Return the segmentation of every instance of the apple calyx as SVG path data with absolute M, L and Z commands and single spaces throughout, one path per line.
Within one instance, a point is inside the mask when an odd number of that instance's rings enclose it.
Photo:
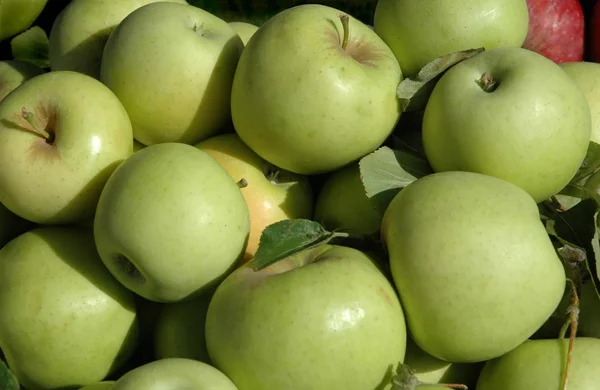
M 113 254 L 113 260 L 117 267 L 123 271 L 127 275 L 130 280 L 136 280 L 140 284 L 144 284 L 146 281 L 146 279 L 136 266 L 125 256 L 122 254 Z
M 199 25 L 195 23 L 194 23 L 192 27 L 191 27 L 194 32 L 199 36 L 203 37 L 209 34 L 209 30 L 205 28 L 205 23 L 203 22 Z
M 341 43 L 342 50 L 346 50 L 348 44 L 349 38 L 349 16 L 346 14 L 340 14 L 339 17 L 342 24 L 343 30 L 343 35 Z
M 248 182 L 245 178 L 241 178 L 236 184 L 240 189 L 244 188 L 248 186 Z
M 495 91 L 498 85 L 498 81 L 490 74 L 486 72 L 484 72 L 480 79 L 476 81 L 479 86 L 481 87 L 484 92 L 491 92 Z
M 55 134 L 53 131 L 49 131 L 38 127 L 35 122 L 35 118 L 33 112 L 29 111 L 24 107 L 21 110 L 21 115 L 27 122 L 31 126 L 28 130 L 46 140 L 46 143 L 51 144 L 55 141 Z
M 418 387 L 422 385 L 431 386 L 440 386 L 445 387 L 451 389 L 468 390 L 467 386 L 463 384 L 454 384 L 436 383 L 422 382 L 418 379 L 416 375 L 416 371 L 406 364 L 402 363 L 397 366 L 396 375 L 392 379 L 393 388 L 396 389 L 397 388 L 403 390 L 417 390 Z
M 266 179 L 272 184 L 278 184 L 279 174 L 280 176 L 281 169 L 274 165 L 270 163 L 265 163 L 263 169 L 263 173 Z

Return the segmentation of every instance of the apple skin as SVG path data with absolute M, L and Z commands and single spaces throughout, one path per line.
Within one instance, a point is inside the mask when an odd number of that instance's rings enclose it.
M 100 381 L 124 364 L 132 355 L 138 341 L 138 326 L 133 294 L 116 281 L 102 264 L 97 254 L 91 229 L 76 227 L 41 227 L 20 235 L 0 250 L 0 347 L 4 353 L 8 364 L 22 385 L 31 390 L 79 387 Z
M 43 74 L 30 79 L 8 95 L 0 105 L 0 165 L 8 168 L 0 171 L 0 200 L 9 210 L 23 218 L 41 224 L 66 224 L 84 220 L 93 215 L 99 196 L 106 181 L 115 168 L 132 154 L 133 135 L 130 121 L 122 104 L 108 88 L 93 78 L 76 72 L 58 71 Z M 55 134 L 54 142 L 50 142 L 33 132 L 33 127 L 21 116 L 23 108 L 33 113 L 36 126 Z
M 105 44 L 110 35 L 121 21 L 133 11 L 142 6 L 159 1 L 163 1 L 187 4 L 186 0 L 121 0 L 117 1 L 99 0 L 72 0 L 59 14 L 53 22 L 49 36 L 49 58 L 51 71 L 66 70 L 80 72 L 95 78 L 99 80 L 101 60 Z
M 548 199 L 566 186 L 578 170 L 587 152 L 591 134 L 591 112 L 585 97 L 574 81 L 555 63 L 539 54 L 523 48 L 498 48 L 486 51 L 459 63 L 448 70 L 435 86 L 426 106 L 423 121 L 422 134 L 425 153 L 434 172 L 460 170 L 476 172 L 500 178 L 513 183 L 524 189 L 538 202 Z M 487 92 L 477 82 L 486 72 L 497 81 L 497 89 Z
M 569 342 L 568 338 L 561 340 L 557 339 L 545 340 L 528 340 L 502 357 L 487 362 L 482 371 L 476 387 L 477 390 L 545 390 L 562 388 L 562 373 L 564 373 L 565 358 Z M 600 339 L 577 337 L 574 344 L 568 384 L 570 390 L 588 390 L 596 389 L 600 380 L 600 371 L 598 367 L 600 363 Z
M 372 235 L 379 232 L 383 213 L 378 210 L 376 204 L 367 197 L 360 175 L 360 169 L 358 163 L 354 163 L 332 173 L 322 186 L 315 204 L 314 220 L 320 222 L 329 230 L 341 229 L 345 231 L 350 231 L 357 234 Z
M 262 231 L 268 226 L 281 220 L 301 218 L 311 219 L 313 211 L 313 195 L 311 185 L 307 177 L 289 172 L 272 166 L 254 152 L 233 132 L 212 137 L 195 145 L 215 159 L 230 175 L 235 182 L 245 179 L 248 185 L 241 190 L 248 206 L 251 224 L 250 233 L 244 255 L 243 262 L 251 259 L 257 251 Z
M 583 10 L 579 0 L 527 0 L 529 15 L 529 25 L 528 34 L 523 45 L 524 48 L 534 51 L 548 58 L 557 63 L 582 61 L 584 54 L 584 45 L 585 31 Z
M 245 22 L 233 21 L 235 22 L 229 22 L 229 24 L 240 37 L 245 46 L 249 40 L 252 36 L 258 29 L 259 27 L 253 24 Z
M 243 253 L 250 229 L 249 212 L 239 188 L 224 169 L 208 154 L 192 146 L 179 143 L 163 143 L 144 148 L 134 154 L 116 169 L 106 184 L 99 200 L 94 223 L 94 234 L 99 254 L 106 266 L 121 283 L 142 297 L 157 302 L 174 302 L 189 298 L 223 279 L 229 273 Z
M 540 219 L 537 205 L 525 191 L 510 183 L 497 178 L 475 173 L 458 171 L 431 174 L 414 181 L 396 195 L 386 210 L 382 223 L 382 240 L 388 252 L 392 276 L 405 310 L 409 330 L 416 344 L 427 353 L 439 359 L 457 363 L 470 363 L 484 361 L 501 355 L 516 347 L 534 333 L 556 309 L 565 291 L 566 279 L 564 268 Z M 535 291 L 528 288 L 533 284 L 537 285 Z
M 116 382 L 117 381 L 102 381 L 104 382 L 100 382 L 88 385 L 81 388 L 78 390 L 112 390 L 113 387 Z
M 206 322 L 206 344 L 213 364 L 231 378 L 240 390 L 284 389 L 289 390 L 304 389 L 323 390 L 337 389 L 356 390 L 385 388 L 398 363 L 405 357 L 406 330 L 402 308 L 391 284 L 368 255 L 353 248 L 331 245 L 323 245 L 299 252 L 259 271 L 254 271 L 250 261 L 230 274 L 217 288 L 209 306 Z
M 0 102 L 13 90 L 24 82 L 38 75 L 45 73 L 45 71 L 36 65 L 28 62 L 17 60 L 8 60 L 6 61 L 0 61 Z
M 411 0 L 379 0 L 376 6 L 373 25 L 375 31 L 389 46 L 396 56 L 405 77 L 415 76 L 423 66 L 434 59 L 454 52 L 482 47 L 488 50 L 498 47 L 521 47 L 528 32 L 529 17 L 526 0 L 482 0 L 476 1 L 464 0 L 460 1 L 434 0 L 415 1 Z
M 47 0 L 0 0 L 0 41 L 24 31 L 30 27 L 41 13 L 46 5 Z
M 590 107 L 592 128 L 590 140 L 600 144 L 600 64 L 592 62 L 564 62 L 559 65 L 571 78 L 574 81 L 584 94 Z
M 242 140 L 261 157 L 275 165 L 289 171 L 302 174 L 315 174 L 333 171 L 358 159 L 379 147 L 391 133 L 400 116 L 400 108 L 395 89 L 402 78 L 402 73 L 392 52 L 376 33 L 359 21 L 349 16 L 349 39 L 345 51 L 341 45 L 343 30 L 339 10 L 319 4 L 303 4 L 282 11 L 271 18 L 258 29 L 243 51 L 234 77 L 231 100 L 232 119 L 236 131 Z
M 231 118 L 230 109 L 231 86 L 238 61 L 244 45 L 237 33 L 223 20 L 199 8 L 188 5 L 164 2 L 159 2 L 144 6 L 131 13 L 112 33 L 105 46 L 101 67 L 101 81 L 109 87 L 123 103 L 132 121 L 134 138 L 146 145 L 168 142 L 196 143 L 220 132 Z
M 221 372 L 217 369 L 205 363 L 190 359 L 176 358 L 168 358 L 154 361 L 136 368 L 130 371 L 117 380 L 111 390 L 170 390 L 191 389 L 230 390 L 238 390 L 234 383 Z

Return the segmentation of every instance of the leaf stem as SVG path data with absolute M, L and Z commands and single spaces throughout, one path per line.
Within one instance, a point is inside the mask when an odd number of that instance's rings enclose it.
M 50 133 L 43 129 L 38 128 L 35 122 L 34 114 L 30 111 L 29 111 L 24 107 L 22 107 L 21 112 L 22 117 L 30 124 L 32 132 L 37 135 L 45 139 L 48 143 L 52 143 L 54 139 L 54 135 Z
M 339 17 L 341 21 L 343 29 L 343 37 L 341 45 L 342 49 L 346 50 L 349 39 L 349 16 L 346 14 L 340 14 Z
M 576 284 L 570 279 L 566 279 L 571 287 L 571 303 L 567 311 L 568 316 L 560 331 L 559 336 L 560 339 L 564 339 L 567 330 L 570 326 L 570 332 L 569 343 L 562 386 L 561 385 L 561 390 L 567 390 L 570 373 L 570 370 L 572 362 L 572 355 L 578 326 L 579 308 L 579 299 Z

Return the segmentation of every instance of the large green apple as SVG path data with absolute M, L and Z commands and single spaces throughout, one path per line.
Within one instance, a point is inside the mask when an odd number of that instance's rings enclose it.
M 2 101 L 9 93 L 24 82 L 38 75 L 45 73 L 45 71 L 32 63 L 18 60 L 9 60 L 7 61 L 0 61 L 0 101 Z
M 569 340 L 565 339 L 552 339 L 550 340 L 528 340 L 502 357 L 487 362 L 482 371 L 476 386 L 476 390 L 548 390 L 561 389 Z M 569 375 L 568 390 L 596 390 L 600 381 L 600 338 L 575 338 Z
M 225 21 L 199 8 L 184 4 L 160 2 L 144 6 L 131 13 L 115 30 L 107 41 L 101 63 L 101 79 L 122 101 L 131 119 L 134 137 L 145 145 L 168 142 L 196 143 L 222 130 L 231 119 L 230 104 L 232 82 L 240 54 L 244 47 L 242 40 Z
M 0 41 L 10 37 L 28 29 L 36 20 L 43 10 L 48 0 L 0 0 Z
M 313 198 L 312 189 L 307 177 L 289 172 L 275 167 L 265 161 L 253 151 L 234 133 L 230 133 L 214 136 L 195 145 L 204 151 L 219 162 L 237 183 L 244 178 L 246 186 L 241 190 L 249 209 L 251 224 L 250 233 L 243 260 L 246 261 L 253 257 L 257 250 L 262 232 L 268 226 L 280 220 L 302 218 L 311 219 L 313 210 Z
M 496 48 L 479 54 L 455 65 L 444 74 L 436 85 L 426 105 L 422 127 L 424 150 L 434 171 L 464 170 L 494 176 L 516 184 L 527 191 L 537 203 L 554 195 L 566 186 L 578 170 L 587 152 L 591 131 L 591 118 L 589 106 L 583 93 L 564 71 L 556 63 L 535 52 L 520 48 Z
M 600 64 L 591 62 L 567 62 L 558 64 L 573 80 L 583 92 L 588 102 L 591 111 L 592 119 L 591 141 L 600 143 Z
M 4 353 L 9 367 L 16 375 L 20 383 L 29 390 L 35 390 L 80 387 L 100 381 L 120 367 L 132 354 L 136 346 L 138 331 L 134 298 L 133 294 L 116 281 L 103 265 L 97 254 L 91 229 L 76 227 L 41 227 L 20 235 L 0 250 L 0 347 Z
M 100 382 L 88 385 L 81 388 L 78 390 L 112 390 L 113 386 L 116 382 L 117 381 L 102 381 L 104 382 Z
M 92 216 L 104 184 L 116 166 L 131 155 L 133 140 L 131 124 L 123 106 L 114 94 L 100 82 L 88 76 L 76 72 L 58 71 L 43 74 L 30 79 L 8 95 L 0 105 L 0 167 L 0 202 L 17 215 L 40 224 L 59 224 L 76 222 Z
M 249 40 L 256 31 L 257 31 L 259 27 L 253 24 L 246 22 L 237 21 L 233 22 L 229 22 L 229 24 L 239 36 L 244 44 L 245 46 Z
M 147 4 L 159 1 L 164 1 L 187 4 L 186 0 L 121 0 L 117 1 L 101 0 L 72 0 L 59 14 L 54 21 L 49 36 L 49 57 L 51 70 L 70 70 L 80 72 L 98 79 L 100 75 L 100 67 L 102 55 L 106 41 L 117 26 L 125 17 L 138 8 Z
M 391 271 L 406 313 L 408 327 L 416 344 L 427 353 L 442 360 L 459 363 L 479 362 L 499 356 L 513 349 L 534 333 L 554 311 L 563 296 L 566 280 L 564 268 L 540 219 L 536 203 L 523 189 L 497 178 L 475 173 L 458 171 L 431 174 L 411 183 L 396 195 L 385 212 L 382 223 L 382 237 L 389 254 Z
M 376 32 L 389 46 L 395 55 L 405 76 L 411 77 L 417 74 L 421 68 L 434 59 L 454 52 L 482 47 L 487 50 L 499 47 L 521 47 L 528 32 L 529 18 L 526 0 L 417 0 L 379 0 L 375 10 L 373 26 Z
M 249 211 L 240 190 L 228 173 L 208 154 L 192 146 L 179 143 L 164 143 L 147 147 L 135 153 L 115 170 L 103 189 L 96 212 L 94 223 L 94 234 L 98 250 L 102 260 L 115 277 L 128 288 L 147 299 L 159 302 L 173 302 L 188 298 L 223 279 L 243 254 L 250 228 Z
M 255 32 L 242 53 L 233 82 L 231 105 L 233 124 L 241 139 L 260 156 L 275 165 L 295 173 L 314 174 L 332 171 L 360 158 L 380 146 L 392 131 L 399 118 L 400 110 L 396 89 L 402 78 L 400 67 L 389 47 L 366 25 L 350 16 L 344 29 L 340 10 L 317 4 L 304 4 L 287 9 L 272 17 Z
M 322 223 L 328 230 L 341 229 L 367 235 L 374 234 L 379 231 L 383 214 L 372 200 L 367 197 L 362 181 L 359 166 L 356 162 L 331 174 L 322 187 L 318 195 L 315 206 L 314 219 Z
M 205 363 L 191 359 L 179 358 L 169 358 L 154 361 L 133 369 L 118 379 L 114 385 L 110 390 L 181 390 L 186 389 L 193 390 L 238 390 L 235 384 L 225 375 L 217 369 Z
M 347 390 L 386 389 L 394 369 L 405 357 L 406 330 L 403 311 L 394 288 L 366 253 L 343 246 L 323 245 L 296 253 L 260 271 L 252 269 L 252 261 L 237 269 L 219 285 L 209 305 L 206 322 L 206 344 L 213 364 L 231 378 L 240 390 L 284 389 L 289 390 L 320 390 L 343 389 Z

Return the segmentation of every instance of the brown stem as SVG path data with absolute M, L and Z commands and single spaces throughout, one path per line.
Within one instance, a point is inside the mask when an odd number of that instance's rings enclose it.
M 486 72 L 485 72 L 477 82 L 484 92 L 492 92 L 497 89 L 498 84 L 497 80 L 490 74 Z
M 349 37 L 349 16 L 346 14 L 340 14 L 339 17 L 341 21 L 343 29 L 343 37 L 341 45 L 342 49 L 346 49 L 348 43 Z
M 45 139 L 48 143 L 52 143 L 54 139 L 54 135 L 50 133 L 43 129 L 38 128 L 35 123 L 34 115 L 30 110 L 29 112 L 24 106 L 21 110 L 21 114 L 24 119 L 31 125 L 31 129 L 33 133 Z
M 571 287 L 571 303 L 567 311 L 568 317 L 560 332 L 559 338 L 563 340 L 566 334 L 566 330 L 570 327 L 569 345 L 567 354 L 567 358 L 565 366 L 565 371 L 561 390 L 567 390 L 572 360 L 572 355 L 578 326 L 579 308 L 579 300 L 576 285 L 572 280 L 568 279 L 568 281 Z
M 245 178 L 241 178 L 237 183 L 237 184 L 239 188 L 244 188 L 248 186 L 248 183 L 246 179 Z

